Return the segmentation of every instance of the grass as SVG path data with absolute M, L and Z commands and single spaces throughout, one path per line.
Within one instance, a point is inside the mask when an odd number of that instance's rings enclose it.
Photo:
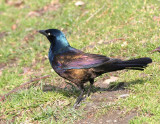
M 19 6 L 15 6 L 16 1 L 10 3 L 6 3 L 5 0 L 0 0 L 1 5 L 0 6 L 0 33 L 4 32 L 7 34 L 0 38 L 0 65 L 3 65 L 0 71 L 0 95 L 2 95 L 32 78 L 50 74 L 52 77 L 40 81 L 41 86 L 46 85 L 62 86 L 65 82 L 56 73 L 52 71 L 47 57 L 49 46 L 49 42 L 41 35 L 36 33 L 35 30 L 53 28 L 60 29 L 64 31 L 68 40 L 72 46 L 81 49 L 87 46 L 86 52 L 101 54 L 106 55 L 110 57 L 128 59 L 147 56 L 152 58 L 153 62 L 144 72 L 134 71 L 129 71 L 120 74 L 118 82 L 124 82 L 129 84 L 128 89 L 131 90 L 131 95 L 126 99 L 118 100 L 116 105 L 129 110 L 135 109 L 139 112 L 139 116 L 130 121 L 130 123 L 159 123 L 160 113 L 160 107 L 159 103 L 160 97 L 160 70 L 159 72 L 160 62 L 159 53 L 151 53 L 149 52 L 159 46 L 160 42 L 159 26 L 160 26 L 159 20 L 154 19 L 154 17 L 159 17 L 160 4 L 158 0 L 117 0 L 113 1 L 107 0 L 97 0 L 91 1 L 83 0 L 85 4 L 82 6 L 75 6 L 76 1 L 62 0 L 56 1 L 46 0 L 34 1 L 30 0 L 26 1 Z M 19 123 L 23 122 L 30 123 L 68 123 L 85 117 L 84 103 L 79 110 L 74 110 L 72 107 L 78 94 L 76 90 L 72 89 L 68 91 L 64 89 L 59 90 L 55 89 L 49 92 L 43 92 L 42 88 L 39 84 L 37 87 L 33 86 L 28 89 L 24 89 L 13 94 L 7 98 L 6 103 L 0 103 L 0 120 L 4 120 L 7 122 Z M 117 38 L 122 38 L 125 40 L 119 40 L 106 44 L 102 44 Z M 29 16 L 29 12 L 36 12 L 40 15 L 38 17 L 33 14 Z M 55 10 L 48 5 L 54 2 Z M 90 44 L 95 44 L 94 48 L 89 48 Z M 46 6 L 46 10 L 42 9 Z

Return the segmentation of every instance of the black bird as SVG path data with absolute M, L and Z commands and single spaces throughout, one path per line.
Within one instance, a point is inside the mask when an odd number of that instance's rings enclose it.
M 40 30 L 39 32 L 47 37 L 47 38 L 50 42 L 50 47 L 48 57 L 49 55 L 49 60 L 52 67 L 58 75 L 70 81 L 76 85 L 81 91 L 80 95 L 77 99 L 74 105 L 75 108 L 85 97 L 83 97 L 84 93 L 84 84 L 88 81 L 90 82 L 90 86 L 88 90 L 87 95 L 88 97 L 90 94 L 91 88 L 94 82 L 94 79 L 104 73 L 120 70 L 127 69 L 140 70 L 144 70 L 144 69 L 147 65 L 148 64 L 152 62 L 152 59 L 147 57 L 135 59 L 131 60 L 123 61 L 119 59 L 110 58 L 102 55 L 93 54 L 85 53 L 84 52 L 74 48 L 70 46 L 65 36 L 60 30 L 54 29 L 50 29 L 46 30 Z

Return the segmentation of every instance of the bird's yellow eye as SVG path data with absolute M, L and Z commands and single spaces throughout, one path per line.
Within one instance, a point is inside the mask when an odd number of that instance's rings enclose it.
M 48 37 L 49 36 L 52 34 L 48 33 Z

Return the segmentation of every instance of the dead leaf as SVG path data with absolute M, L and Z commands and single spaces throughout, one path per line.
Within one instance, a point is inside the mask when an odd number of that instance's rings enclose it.
M 118 77 L 111 76 L 110 79 L 107 79 L 102 83 L 107 84 L 109 85 L 111 82 L 116 82 L 114 81 L 118 80 Z
M 13 1 L 9 0 L 5 0 L 6 4 L 11 5 L 9 6 L 13 6 L 19 8 L 23 8 L 24 6 L 24 1 L 23 0 Z
M 12 30 L 16 30 L 17 26 L 16 24 L 13 24 L 11 28 Z
M 159 22 L 160 21 L 160 17 L 159 16 L 155 16 L 154 15 L 153 20 Z
M 2 75 L 2 71 L 0 69 L 0 77 Z
M 53 11 L 57 10 L 60 6 L 59 2 L 58 1 L 58 0 L 57 1 L 53 1 L 48 5 L 44 6 L 43 8 L 33 11 L 30 12 L 26 15 L 30 17 L 38 16 L 42 16 L 45 12 L 49 11 Z
M 31 17 L 32 16 L 40 16 L 41 15 L 40 12 L 34 11 L 30 11 L 32 12 L 29 12 L 27 16 Z
M 78 1 L 74 4 L 77 6 L 81 6 L 85 4 L 83 1 Z

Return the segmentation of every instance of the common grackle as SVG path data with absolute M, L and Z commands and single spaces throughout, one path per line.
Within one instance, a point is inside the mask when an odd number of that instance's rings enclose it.
M 147 57 L 123 61 L 119 59 L 110 58 L 102 55 L 85 53 L 84 52 L 74 48 L 70 46 L 65 36 L 60 30 L 54 29 L 50 29 L 46 30 L 40 30 L 39 32 L 47 37 L 50 42 L 50 47 L 48 57 L 49 55 L 49 60 L 52 67 L 58 75 L 70 81 L 76 85 L 78 86 L 78 87 L 81 91 L 80 95 L 77 99 L 74 105 L 75 108 L 85 97 L 83 97 L 84 93 L 84 84 L 88 81 L 90 82 L 90 86 L 89 88 L 86 96 L 90 95 L 91 88 L 94 82 L 94 79 L 104 73 L 120 70 L 127 69 L 140 70 L 144 70 L 144 69 L 147 65 L 148 64 L 152 62 L 152 59 Z

